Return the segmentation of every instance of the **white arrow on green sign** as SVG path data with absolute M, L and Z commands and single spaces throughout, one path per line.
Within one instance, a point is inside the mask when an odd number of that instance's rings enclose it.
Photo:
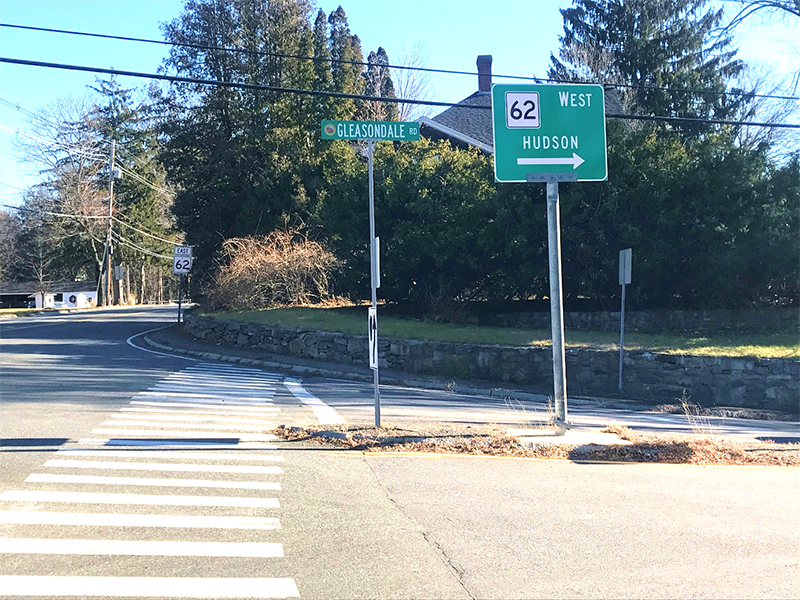
M 495 161 L 495 177 L 498 182 L 526 182 L 528 173 L 574 173 L 579 181 L 602 181 L 607 179 L 607 171 L 604 93 L 602 85 L 582 84 L 494 84 L 492 88 L 492 103 Z
M 418 122 L 383 121 L 359 121 L 323 120 L 321 124 L 322 139 L 333 140 L 364 140 L 387 141 L 418 141 L 420 137 L 420 127 Z

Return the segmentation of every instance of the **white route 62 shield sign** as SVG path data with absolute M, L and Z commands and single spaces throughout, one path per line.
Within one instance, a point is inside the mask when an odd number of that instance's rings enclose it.
M 173 274 L 186 274 L 190 272 L 192 264 L 192 259 L 191 255 L 187 256 L 174 256 L 173 263 Z

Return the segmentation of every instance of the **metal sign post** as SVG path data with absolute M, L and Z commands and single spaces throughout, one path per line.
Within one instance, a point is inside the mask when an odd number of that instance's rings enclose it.
M 561 256 L 559 182 L 574 181 L 602 181 L 607 179 L 606 141 L 603 87 L 598 85 L 555 84 L 551 85 L 520 85 L 494 84 L 492 88 L 492 105 L 495 179 L 499 182 L 545 182 L 547 186 L 547 212 L 550 300 L 554 383 L 555 416 L 554 421 L 556 435 L 564 435 L 568 427 Z
M 185 274 L 180 274 L 179 278 L 178 289 L 178 305 L 177 322 L 181 324 L 182 292 Z
M 528 182 L 546 182 L 547 203 L 548 254 L 552 349 L 554 384 L 554 405 L 555 409 L 554 424 L 556 435 L 564 435 L 569 426 L 568 420 L 565 346 L 561 251 L 560 226 L 560 218 L 559 181 L 575 181 L 576 177 L 574 173 L 530 173 L 526 178 Z
M 380 272 L 379 241 L 375 234 L 374 183 L 373 160 L 374 142 L 379 140 L 388 141 L 416 141 L 420 139 L 419 124 L 415 122 L 383 121 L 347 121 L 323 120 L 321 124 L 321 138 L 328 140 L 352 140 L 367 141 L 369 204 L 370 265 L 371 291 L 371 304 L 368 310 L 368 344 L 369 364 L 374 373 L 375 426 L 381 427 L 380 407 L 377 323 L 377 290 L 380 286 Z
M 368 144 L 369 221 L 370 235 L 370 260 L 371 282 L 371 305 L 369 315 L 370 366 L 373 370 L 374 376 L 375 427 L 381 427 L 380 412 L 379 369 L 377 348 L 378 344 L 377 329 L 377 268 L 375 234 L 374 201 L 374 186 L 373 157 L 374 141 L 369 139 Z
M 631 284 L 631 271 L 632 249 L 628 248 L 619 252 L 619 283 L 621 287 L 620 335 L 619 352 L 619 370 L 618 387 L 620 392 L 622 392 L 623 386 L 623 366 L 624 344 L 625 295 L 626 293 L 626 284 Z

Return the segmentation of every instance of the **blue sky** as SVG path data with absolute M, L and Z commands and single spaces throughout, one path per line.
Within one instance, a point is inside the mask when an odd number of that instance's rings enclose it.
M 317 5 L 329 13 L 341 3 L 347 12 L 351 30 L 361 38 L 365 53 L 382 45 L 393 59 L 404 46 L 423 45 L 429 67 L 474 72 L 476 55 L 493 54 L 493 73 L 516 75 L 545 75 L 550 52 L 556 52 L 563 23 L 558 9 L 572 5 L 569 0 L 350 0 L 317 0 Z M 0 22 L 160 39 L 159 24 L 179 16 L 183 0 L 0 0 Z M 0 56 L 149 72 L 156 70 L 167 50 L 162 46 L 5 29 L 0 29 Z M 33 111 L 64 95 L 82 95 L 95 80 L 93 74 L 0 64 L 0 97 Z M 35 182 L 35 177 L 25 176 L 31 166 L 17 163 L 12 139 L 15 135 L 2 129 L 26 129 L 24 114 L 0 104 L 0 185 L 0 204 L 18 204 L 18 191 L 8 186 L 24 187 Z M 738 29 L 741 56 L 746 59 L 766 61 L 785 71 L 791 68 L 785 42 L 793 35 L 787 27 L 757 19 Z M 437 75 L 431 80 L 438 100 L 456 102 L 477 88 L 476 77 L 460 75 Z M 141 85 L 142 80 L 120 80 L 126 85 Z M 726 2 L 729 11 L 736 6 Z

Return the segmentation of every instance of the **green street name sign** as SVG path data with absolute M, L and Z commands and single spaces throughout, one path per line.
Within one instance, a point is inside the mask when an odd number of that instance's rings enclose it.
M 395 141 L 418 141 L 420 137 L 420 124 L 416 122 L 382 121 L 355 121 L 323 120 L 321 124 L 322 139 L 333 140 L 372 140 Z
M 584 84 L 536 84 L 526 85 L 494 84 L 492 88 L 492 101 L 495 177 L 498 182 L 526 182 L 528 173 L 574 173 L 579 181 L 603 181 L 607 179 L 606 137 L 605 122 L 604 91 L 602 85 Z

